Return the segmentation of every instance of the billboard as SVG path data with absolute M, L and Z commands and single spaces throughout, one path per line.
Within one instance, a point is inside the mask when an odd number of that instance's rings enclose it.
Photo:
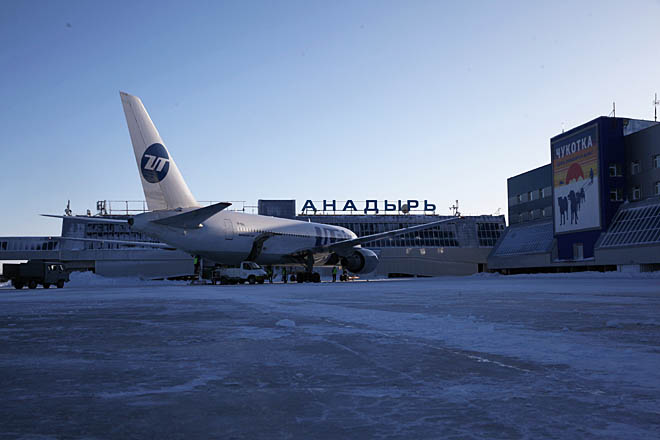
M 595 229 L 601 228 L 599 172 L 599 151 L 598 124 L 593 124 L 575 133 L 555 139 L 551 143 L 552 166 L 553 176 L 554 230 L 556 234 Z

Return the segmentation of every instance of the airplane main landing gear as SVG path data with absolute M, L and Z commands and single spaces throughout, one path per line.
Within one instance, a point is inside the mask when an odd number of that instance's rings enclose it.
M 313 271 L 314 260 L 312 254 L 308 254 L 306 258 L 305 270 L 296 273 L 296 281 L 299 283 L 310 282 L 319 283 L 321 282 L 321 278 L 319 273 Z
M 319 273 L 315 272 L 307 272 L 301 271 L 297 273 L 296 272 L 295 279 L 298 283 L 311 282 L 317 283 L 321 282 L 321 278 Z

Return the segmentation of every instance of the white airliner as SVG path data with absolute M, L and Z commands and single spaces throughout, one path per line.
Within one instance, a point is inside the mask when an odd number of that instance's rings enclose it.
M 360 247 L 364 243 L 426 229 L 455 219 L 447 219 L 402 229 L 360 237 L 346 228 L 323 224 L 236 212 L 225 210 L 231 203 L 222 203 L 201 207 L 193 196 L 140 99 L 120 91 L 121 99 L 149 212 L 137 215 L 128 221 L 132 229 L 146 234 L 160 241 L 163 247 L 175 248 L 223 264 L 236 264 L 245 260 L 265 265 L 303 265 L 312 280 L 313 265 L 332 265 L 341 263 L 348 271 L 359 274 L 375 271 L 379 258 L 373 251 Z M 80 219 L 96 222 L 124 223 L 128 220 L 108 219 L 97 217 L 76 217 Z M 116 243 L 146 245 L 142 242 L 88 239 L 91 241 L 111 241 Z

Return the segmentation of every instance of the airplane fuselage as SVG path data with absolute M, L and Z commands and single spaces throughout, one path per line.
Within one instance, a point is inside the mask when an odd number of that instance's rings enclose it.
M 192 255 L 198 255 L 222 264 L 235 264 L 248 259 L 264 265 L 279 264 L 288 264 L 298 262 L 290 256 L 302 253 L 309 249 L 327 245 L 338 241 L 356 238 L 356 234 L 346 228 L 330 225 L 229 211 L 222 211 L 203 222 L 200 227 L 186 229 L 161 225 L 151 222 L 193 209 L 189 208 L 178 211 L 167 210 L 150 212 L 134 217 L 133 229 L 147 234 L 175 248 L 184 250 Z M 324 264 L 331 255 L 322 252 L 313 254 L 315 264 Z

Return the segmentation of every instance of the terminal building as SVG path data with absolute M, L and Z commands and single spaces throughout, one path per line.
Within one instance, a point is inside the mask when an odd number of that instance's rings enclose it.
M 487 259 L 489 269 L 507 273 L 568 271 L 583 270 L 622 270 L 643 271 L 660 269 L 660 126 L 656 122 L 612 117 L 600 117 L 550 139 L 551 163 L 510 178 L 507 182 L 509 225 Z
M 413 276 L 463 275 L 494 270 L 504 273 L 551 272 L 586 270 L 660 270 L 660 126 L 656 122 L 610 117 L 599 117 L 550 139 L 551 163 L 507 179 L 509 228 L 501 215 L 465 216 L 427 230 L 365 244 L 379 256 L 380 265 L 372 276 L 386 277 Z M 89 213 L 86 219 L 68 215 L 63 221 L 61 237 L 0 237 L 0 260 L 24 260 L 37 259 L 62 262 L 69 270 L 91 270 L 106 276 L 137 276 L 152 278 L 191 276 L 194 272 L 193 258 L 184 252 L 150 247 L 153 239 L 131 230 L 127 225 L 90 222 Z M 403 228 L 451 217 L 436 215 L 435 206 L 413 200 L 395 202 L 367 200 L 364 209 L 352 201 L 307 201 L 298 212 L 295 200 L 259 200 L 257 208 L 259 214 L 344 226 L 361 236 Z M 103 217 L 127 218 L 146 209 L 142 201 L 137 208 L 114 209 L 108 202 L 99 202 L 96 215 Z M 144 246 L 90 241 L 94 239 L 145 242 Z M 246 204 L 233 204 L 231 208 L 246 211 Z
M 132 231 L 129 225 L 94 222 L 89 212 L 85 218 L 71 215 L 63 218 L 61 237 L 0 237 L 0 260 L 30 260 L 35 259 L 62 262 L 68 270 L 88 270 L 104 276 L 113 277 L 139 276 L 145 278 L 185 277 L 194 274 L 193 258 L 184 252 L 150 247 L 153 240 L 141 233 Z M 430 229 L 364 245 L 379 255 L 379 265 L 372 277 L 467 275 L 487 270 L 487 258 L 506 226 L 504 215 L 466 216 Z M 409 209 L 407 204 L 398 207 L 396 212 L 365 214 L 363 210 L 325 212 L 306 209 L 296 212 L 296 200 L 259 200 L 258 207 L 259 214 L 344 226 L 361 236 L 398 229 L 453 217 L 436 215 L 424 210 Z M 97 216 L 104 218 L 127 218 L 146 209 L 142 202 L 134 202 L 131 209 L 128 202 L 113 203 L 102 201 L 97 204 Z M 91 240 L 113 240 L 144 242 L 145 246 L 93 241 Z M 236 208 L 245 212 L 247 206 L 243 203 Z M 359 207 L 360 202 L 350 203 Z

